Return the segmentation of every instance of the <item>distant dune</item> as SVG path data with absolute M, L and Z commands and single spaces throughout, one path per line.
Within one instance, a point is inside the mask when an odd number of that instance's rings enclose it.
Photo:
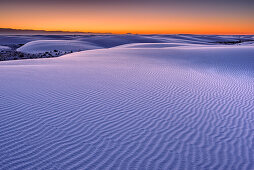
M 39 53 L 43 53 L 52 51 L 56 50 L 61 51 L 74 51 L 72 52 L 81 51 L 95 49 L 101 48 L 100 47 L 93 45 L 89 43 L 84 42 L 75 40 L 35 40 L 37 41 L 32 41 L 27 43 L 21 47 L 17 49 L 17 51 L 26 53 L 30 53 L 34 54 Z
M 37 35 L 42 35 L 57 34 L 61 35 L 62 33 L 62 35 L 71 34 L 71 35 L 76 34 L 88 34 L 85 32 L 76 32 L 60 31 L 52 31 L 38 30 L 22 29 L 3 28 L 0 28 L 0 36 L 1 34 L 4 35 L 34 35 L 32 34 Z
M 9 50 L 10 48 L 11 47 L 5 46 L 1 46 L 0 44 L 0 50 Z
M 195 170 L 199 169 L 234 170 L 249 170 L 254 169 L 254 125 L 253 121 L 254 115 L 254 47 L 251 36 L 161 35 L 121 35 L 99 36 L 76 37 L 71 40 L 57 41 L 32 41 L 18 49 L 27 52 L 51 50 L 55 48 L 73 50 L 83 47 L 92 50 L 73 53 L 54 58 L 50 58 L 0 62 L 0 95 L 1 99 L 0 106 L 0 169 L 147 169 L 151 170 L 168 169 Z M 103 47 L 106 49 L 95 49 L 95 47 Z M 240 38 L 245 43 L 238 43 Z

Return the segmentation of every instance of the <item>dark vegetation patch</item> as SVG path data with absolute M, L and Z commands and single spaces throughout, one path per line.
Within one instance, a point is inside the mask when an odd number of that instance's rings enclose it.
M 1 50 L 0 53 L 0 61 L 13 60 L 29 59 L 44 58 L 48 58 L 57 57 L 65 54 L 72 53 L 72 51 L 66 52 L 61 52 L 57 50 L 56 50 L 49 52 L 35 54 L 31 54 L 15 51 L 17 50 L 11 49 L 13 50 Z

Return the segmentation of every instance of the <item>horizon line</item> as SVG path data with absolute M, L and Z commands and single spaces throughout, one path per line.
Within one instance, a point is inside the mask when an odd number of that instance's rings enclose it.
M 18 29 L 7 27 L 9 28 L 0 28 L 0 35 L 8 35 L 8 33 L 11 35 L 15 35 L 13 34 L 19 35 L 16 33 L 21 32 L 23 32 L 24 33 L 20 35 L 26 35 L 32 34 L 33 31 L 35 34 L 40 32 L 43 33 L 47 33 L 70 34 L 77 34 L 75 35 L 82 34 L 138 34 L 142 35 L 163 34 L 183 34 L 188 35 L 186 34 L 199 35 L 254 35 L 254 31 L 253 33 L 232 33 L 234 32 L 228 33 L 220 33 L 210 32 L 205 33 L 191 32 L 164 32 L 142 31 L 133 32 L 135 31 L 118 31 L 106 32 L 108 31 L 103 32 L 83 31 L 79 31 L 61 30 L 52 30 L 34 29 L 28 29 L 16 28 Z M 28 32 L 31 31 L 31 33 L 25 33 Z M 36 34 L 39 35 L 41 34 Z

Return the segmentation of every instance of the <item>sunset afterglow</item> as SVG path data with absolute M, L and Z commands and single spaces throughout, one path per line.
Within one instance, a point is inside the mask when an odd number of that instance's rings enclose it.
M 227 3 L 223 2 L 216 4 L 212 2 L 194 1 L 165 1 L 161 0 L 157 1 L 116 1 L 112 0 L 108 1 L 81 1 L 77 0 L 71 1 L 45 1 L 41 2 L 37 1 L 22 0 L 6 1 L 4 0 L 1 4 L 0 9 L 1 13 L 0 18 L 0 28 L 26 29 L 43 30 L 54 31 L 52 30 L 71 31 L 94 32 L 127 33 L 183 33 L 206 34 L 254 34 L 254 14 L 253 10 L 254 3 L 250 1 L 231 1 Z

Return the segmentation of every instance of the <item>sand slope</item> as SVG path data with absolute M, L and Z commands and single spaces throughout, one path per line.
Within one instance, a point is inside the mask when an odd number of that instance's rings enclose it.
M 71 40 L 35 40 L 37 41 L 32 41 L 27 43 L 21 47 L 17 49 L 17 51 L 27 53 L 41 53 L 48 52 L 56 50 L 61 51 L 81 51 L 100 48 L 100 47 L 87 43 L 81 41 Z
M 0 44 L 0 50 L 10 50 L 10 47 L 6 46 L 1 46 Z
M 157 169 L 177 169 L 181 170 L 204 169 L 229 170 L 254 169 L 254 122 L 254 82 L 254 47 L 250 45 L 237 46 L 233 45 L 194 45 L 185 43 L 181 44 L 138 44 L 126 45 L 108 49 L 100 49 L 70 54 L 57 58 L 0 62 L 1 79 L 0 94 L 1 99 L 0 106 L 0 168 L 5 169 Z

